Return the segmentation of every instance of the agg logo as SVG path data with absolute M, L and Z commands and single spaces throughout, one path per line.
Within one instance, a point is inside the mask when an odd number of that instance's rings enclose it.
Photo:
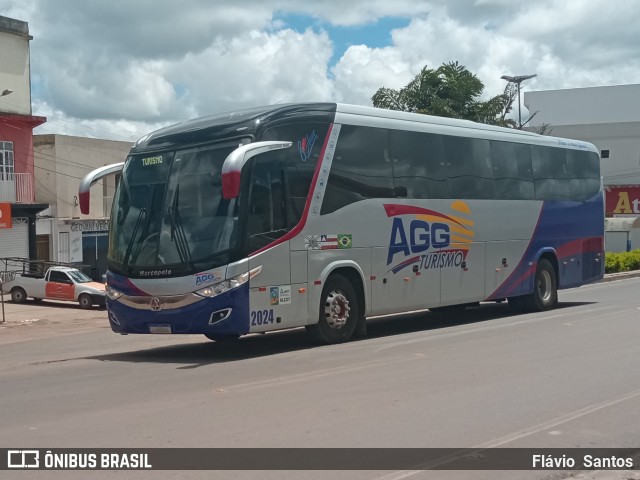
M 389 269 L 395 274 L 406 267 L 417 263 L 420 270 L 435 268 L 447 268 L 455 266 L 459 267 L 466 258 L 474 235 L 472 228 L 474 223 L 469 217 L 471 212 L 467 204 L 461 201 L 454 201 L 450 207 L 455 213 L 449 215 L 425 208 L 406 205 L 385 204 L 384 207 L 388 217 L 393 218 L 387 261 L 387 265 L 400 261 Z M 410 214 L 414 218 L 406 218 Z M 401 259 L 396 258 L 401 253 Z
M 195 285 L 198 286 L 202 284 L 215 282 L 221 279 L 221 277 L 212 272 L 202 272 L 204 273 L 200 273 L 196 274 L 196 280 Z

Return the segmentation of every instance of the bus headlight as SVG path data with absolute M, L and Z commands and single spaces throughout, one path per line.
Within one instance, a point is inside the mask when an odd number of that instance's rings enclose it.
M 122 296 L 122 292 L 120 292 L 112 287 L 108 285 L 106 285 L 105 290 L 107 297 L 112 300 L 116 300 Z
M 261 272 L 262 266 L 259 266 L 246 273 L 237 276 L 232 278 L 215 284 L 196 291 L 195 294 L 205 297 L 214 297 L 226 292 L 234 289 L 249 281 Z

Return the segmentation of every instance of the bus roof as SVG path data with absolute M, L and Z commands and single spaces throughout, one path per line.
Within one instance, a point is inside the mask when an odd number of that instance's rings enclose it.
M 470 136 L 508 141 L 545 145 L 598 152 L 596 147 L 586 142 L 541 135 L 531 132 L 479 123 L 473 121 L 340 103 L 320 102 L 316 103 L 296 103 L 265 106 L 222 113 L 193 119 L 160 129 L 142 137 L 133 147 L 132 153 L 169 148 L 174 145 L 183 145 L 254 136 L 269 122 L 285 120 L 290 117 L 298 119 L 302 117 L 322 117 L 329 122 L 388 128 L 394 128 L 423 131 L 436 131 L 443 134 Z

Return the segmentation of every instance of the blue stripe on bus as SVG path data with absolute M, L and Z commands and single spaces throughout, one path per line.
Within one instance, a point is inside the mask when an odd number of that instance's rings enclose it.
M 562 267 L 559 276 L 558 289 L 568 288 L 599 279 L 604 275 L 604 257 L 600 256 L 600 263 L 595 262 L 596 258 L 604 253 L 604 240 L 602 236 L 604 229 L 604 211 L 602 194 L 584 202 L 558 201 L 548 201 L 543 204 L 536 228 L 524 255 L 511 275 L 487 299 L 498 299 L 532 293 L 537 260 L 546 252 L 553 253 Z M 578 257 L 571 267 L 564 267 L 563 260 Z

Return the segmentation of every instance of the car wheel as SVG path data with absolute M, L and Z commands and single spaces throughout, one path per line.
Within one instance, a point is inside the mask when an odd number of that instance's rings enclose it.
M 81 294 L 79 297 L 78 301 L 81 308 L 85 309 L 89 309 L 92 307 L 93 303 L 91 296 L 87 294 Z
M 11 290 L 11 298 L 14 303 L 25 303 L 27 297 L 24 289 L 20 287 L 16 287 Z

